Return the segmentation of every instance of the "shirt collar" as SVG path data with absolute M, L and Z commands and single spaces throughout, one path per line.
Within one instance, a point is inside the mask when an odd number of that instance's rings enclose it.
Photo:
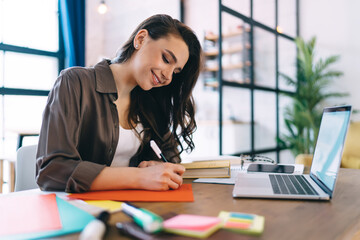
M 109 66 L 110 64 L 110 60 L 106 59 L 104 59 L 98 63 L 94 66 L 95 71 L 96 91 L 103 93 L 117 93 L 117 90 L 114 78 L 111 70 Z

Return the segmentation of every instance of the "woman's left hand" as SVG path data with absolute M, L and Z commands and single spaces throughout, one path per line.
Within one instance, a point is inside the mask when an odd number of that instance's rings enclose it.
M 139 168 L 143 168 L 152 166 L 164 163 L 160 161 L 142 161 L 138 166 Z

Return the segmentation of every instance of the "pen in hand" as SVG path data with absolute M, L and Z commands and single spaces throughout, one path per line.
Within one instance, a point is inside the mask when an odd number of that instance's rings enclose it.
M 158 158 L 163 160 L 164 162 L 168 162 L 168 161 L 162 153 L 160 149 L 154 140 L 151 140 L 150 143 L 150 145 L 153 150 L 158 157 Z

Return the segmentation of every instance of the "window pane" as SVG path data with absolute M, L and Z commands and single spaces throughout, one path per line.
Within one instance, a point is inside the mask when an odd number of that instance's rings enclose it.
M 0 51 L 0 87 L 3 87 L 4 83 L 4 70 L 3 68 L 4 64 L 4 52 L 2 51 Z
M 47 97 L 43 96 L 13 96 L 9 95 L 4 97 L 4 109 L 3 113 L 4 119 L 4 150 L 6 155 L 12 155 L 16 152 L 18 135 L 21 133 L 39 133 L 41 125 L 42 119 L 42 114 L 46 104 Z
M 3 42 L 3 33 L 4 21 L 3 17 L 4 13 L 4 10 L 3 1 L 0 1 L 0 42 Z
M 4 156 L 4 143 L 3 145 L 4 141 L 4 123 L 3 100 L 4 96 L 2 95 L 0 95 L 0 156 Z
M 294 164 L 295 162 L 295 158 L 292 154 L 290 150 L 283 150 L 281 151 L 280 152 L 280 163 L 287 164 Z
M 47 90 L 51 89 L 56 78 L 58 74 L 58 62 L 57 58 L 44 56 L 25 54 L 10 52 L 6 52 L 5 55 L 4 80 L 4 86 L 10 88 L 38 89 Z
M 288 76 L 292 79 L 296 81 L 296 59 L 297 55 L 296 50 L 296 46 L 295 42 L 292 41 L 279 36 L 278 40 L 279 52 L 279 73 L 284 74 Z M 279 88 L 282 90 L 286 90 L 295 92 L 296 88 L 295 84 L 294 86 L 288 84 L 283 76 L 279 75 Z
M 275 79 L 276 75 L 275 54 L 275 38 L 274 34 L 259 28 L 254 28 L 254 84 L 261 86 L 265 86 L 275 88 L 276 84 Z
M 254 20 L 270 27 L 271 28 L 275 28 L 275 1 L 273 0 L 253 0 L 253 18 Z
M 281 30 L 282 33 L 295 37 L 296 35 L 296 0 L 278 0 L 278 25 Z
M 195 115 L 197 123 L 197 129 L 193 135 L 193 139 L 195 146 L 195 148 L 191 154 L 190 153 L 191 158 L 196 157 L 200 157 L 215 156 L 219 155 L 219 125 L 218 118 L 219 114 L 218 110 L 219 102 L 219 96 L 218 91 L 204 89 L 199 81 L 195 88 L 193 94 L 196 106 L 196 113 Z M 184 151 L 181 158 L 188 158 L 188 154 Z
M 276 148 L 276 94 L 272 92 L 258 91 L 254 91 L 254 109 L 255 131 L 255 150 L 260 150 L 266 148 Z
M 280 139 L 281 139 L 285 140 L 283 136 L 288 136 L 291 134 L 286 126 L 285 121 L 286 108 L 291 107 L 293 103 L 293 100 L 289 97 L 284 95 L 280 95 L 279 98 L 279 131 Z M 283 152 L 280 156 L 280 162 L 283 163 L 294 163 L 294 157 L 289 149 L 285 151 L 281 151 Z
M 4 43 L 14 45 L 50 51 L 58 51 L 59 40 L 58 31 L 58 10 L 57 8 L 58 0 L 3 0 L 2 13 L 1 13 L 3 24 L 3 37 L 2 39 Z
M 227 13 L 223 13 L 223 32 L 222 47 L 223 51 L 222 58 L 223 79 L 227 81 L 231 81 L 239 83 L 250 83 L 250 69 L 251 65 L 250 52 L 250 26 L 246 22 Z
M 223 133 L 222 137 L 223 143 L 222 147 L 223 151 L 223 154 L 233 154 L 241 152 L 247 152 L 251 150 L 251 123 L 250 119 L 251 114 L 250 105 L 250 90 L 248 89 L 225 87 L 223 89 Z
M 222 3 L 223 5 L 236 11 L 246 16 L 250 17 L 250 0 L 223 0 Z

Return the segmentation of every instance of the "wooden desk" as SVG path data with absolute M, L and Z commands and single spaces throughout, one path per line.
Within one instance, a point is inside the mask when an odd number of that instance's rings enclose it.
M 191 203 L 134 203 L 137 205 L 148 209 L 160 215 L 170 212 L 206 215 L 211 216 L 217 216 L 221 210 L 228 211 L 233 211 L 258 214 L 265 216 L 265 230 L 261 237 L 252 237 L 233 233 L 223 230 L 221 230 L 212 235 L 209 239 L 264 239 L 268 240 L 275 239 L 290 239 L 294 240 L 315 239 L 319 240 L 340 239 L 352 239 L 355 235 L 359 236 L 360 228 L 360 170 L 352 169 L 341 169 L 339 178 L 337 182 L 334 198 L 330 202 L 316 201 L 273 200 L 257 199 L 236 199 L 232 197 L 233 185 L 208 184 L 196 183 L 192 183 L 195 201 Z M 117 221 L 125 221 L 129 219 L 122 213 L 118 213 L 111 216 L 110 223 L 113 226 Z M 105 239 L 121 239 L 115 228 L 111 227 Z M 190 239 L 174 235 L 171 239 Z M 170 239 L 168 234 L 164 239 Z
M 221 210 L 228 211 L 233 211 L 258 214 L 265 216 L 265 230 L 261 237 L 254 237 L 238 234 L 223 230 L 220 230 L 212 235 L 209 239 L 223 240 L 240 239 L 257 239 L 276 240 L 280 239 L 303 240 L 307 239 L 326 240 L 345 239 L 359 239 L 360 235 L 360 170 L 354 169 L 341 169 L 334 197 L 331 201 L 305 201 L 283 200 L 247 199 L 234 199 L 232 196 L 233 185 L 208 184 L 196 183 L 192 183 L 195 202 L 159 203 L 149 203 L 134 202 L 138 206 L 143 207 L 160 215 L 163 215 L 170 212 L 217 216 Z M 115 223 L 121 221 L 129 221 L 129 218 L 122 213 L 116 213 L 111 216 L 110 223 L 110 227 L 104 239 L 129 239 L 119 235 L 115 227 Z M 173 235 L 167 235 L 158 237 L 161 239 L 194 239 Z M 70 234 L 55 239 L 78 239 L 78 234 Z M 184 182 L 191 182 L 188 179 Z

